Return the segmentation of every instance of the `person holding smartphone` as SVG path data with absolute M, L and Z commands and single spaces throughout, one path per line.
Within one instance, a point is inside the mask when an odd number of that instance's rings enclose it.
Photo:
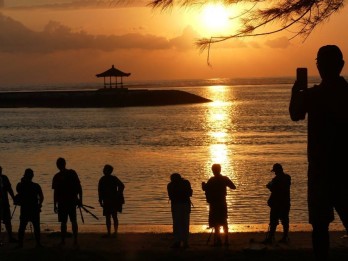
M 315 85 L 311 88 L 306 88 L 298 79 L 293 86 L 289 109 L 291 119 L 294 121 L 304 120 L 307 114 L 308 134 L 307 150 L 308 162 L 308 197 L 309 221 L 312 226 L 312 243 L 315 256 L 317 260 L 327 260 L 329 251 L 329 225 L 334 219 L 334 211 L 335 209 L 341 219 L 344 226 L 348 229 L 348 179 L 347 168 L 345 163 L 348 157 L 348 83 L 340 74 L 344 66 L 343 56 L 341 50 L 335 45 L 324 45 L 318 51 L 316 61 L 321 80 L 320 85 Z

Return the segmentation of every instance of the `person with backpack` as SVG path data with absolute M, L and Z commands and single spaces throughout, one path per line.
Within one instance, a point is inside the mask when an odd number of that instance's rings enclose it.
M 283 227 L 283 237 L 279 241 L 279 243 L 288 243 L 289 239 L 288 235 L 289 231 L 289 224 L 290 200 L 290 196 L 291 176 L 285 173 L 281 164 L 275 163 L 271 171 L 275 173 L 275 177 L 265 186 L 270 190 L 271 194 L 267 202 L 267 203 L 270 208 L 270 217 L 269 230 L 267 234 L 266 239 L 262 242 L 265 244 L 271 244 L 274 242 L 274 238 L 277 226 L 280 220 Z
M 180 248 L 182 245 L 183 249 L 188 247 L 189 230 L 190 218 L 191 206 L 191 202 L 190 198 L 193 193 L 190 182 L 182 177 L 179 173 L 173 173 L 170 177 L 170 183 L 168 183 L 167 188 L 168 195 L 171 202 L 171 209 L 173 224 L 173 228 L 174 242 L 171 248 Z
M 116 236 L 118 231 L 118 226 L 119 224 L 118 219 L 117 212 L 122 212 L 122 205 L 125 203 L 123 193 L 125 187 L 119 178 L 112 174 L 114 168 L 110 165 L 106 164 L 103 169 L 104 176 L 101 177 L 98 184 L 98 193 L 100 206 L 103 208 L 103 214 L 106 218 L 107 233 L 106 237 L 111 237 L 111 218 L 112 216 L 114 227 L 114 236 Z

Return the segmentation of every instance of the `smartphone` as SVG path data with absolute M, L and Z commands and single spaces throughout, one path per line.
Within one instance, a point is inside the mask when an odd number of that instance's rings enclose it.
M 304 89 L 307 88 L 308 84 L 308 72 L 307 68 L 297 68 L 296 71 L 296 80 L 299 85 Z

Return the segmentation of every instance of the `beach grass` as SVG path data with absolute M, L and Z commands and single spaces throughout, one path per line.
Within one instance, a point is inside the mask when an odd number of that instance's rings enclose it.
M 265 233 L 257 232 L 240 232 L 229 234 L 230 244 L 228 247 L 212 247 L 212 237 L 208 243 L 209 233 L 194 233 L 190 235 L 190 247 L 186 249 L 174 249 L 170 248 L 173 238 L 172 233 L 119 233 L 116 237 L 104 238 L 102 233 L 79 233 L 79 247 L 74 247 L 72 238 L 67 238 L 65 246 L 59 246 L 60 239 L 57 233 L 42 233 L 42 240 L 43 247 L 35 248 L 35 241 L 31 233 L 27 233 L 23 249 L 16 249 L 16 244 L 5 243 L 0 249 L 0 261 L 38 261 L 43 260 L 47 261 L 70 260 L 78 261 L 83 260 L 93 261 L 124 260 L 238 260 L 269 260 L 299 260 L 314 260 L 311 245 L 311 236 L 310 232 L 290 232 L 290 242 L 287 244 L 282 244 L 276 243 L 271 246 L 264 246 L 256 242 L 262 241 L 265 237 Z M 343 231 L 335 231 L 330 232 L 331 238 L 331 243 L 330 260 L 348 260 L 348 239 L 342 239 Z M 281 233 L 277 233 L 276 238 L 281 239 Z

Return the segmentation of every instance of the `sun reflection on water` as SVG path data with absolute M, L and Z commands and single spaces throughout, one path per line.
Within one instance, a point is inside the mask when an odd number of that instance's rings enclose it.
M 224 144 L 211 144 L 210 147 L 211 161 L 222 165 L 226 165 L 228 163 L 227 146 Z
M 209 86 L 209 94 L 212 98 L 213 102 L 209 104 L 208 109 L 206 113 L 206 125 L 209 130 L 208 134 L 210 138 L 210 144 L 209 148 L 210 158 L 210 162 L 207 162 L 207 166 L 210 170 L 210 165 L 216 163 L 221 164 L 223 171 L 224 175 L 227 175 L 231 177 L 232 172 L 231 159 L 231 153 L 230 149 L 228 145 L 232 138 L 231 127 L 233 123 L 231 117 L 231 101 L 228 101 L 226 95 L 228 86 L 220 85 L 214 86 Z M 207 174 L 211 176 L 211 173 Z

